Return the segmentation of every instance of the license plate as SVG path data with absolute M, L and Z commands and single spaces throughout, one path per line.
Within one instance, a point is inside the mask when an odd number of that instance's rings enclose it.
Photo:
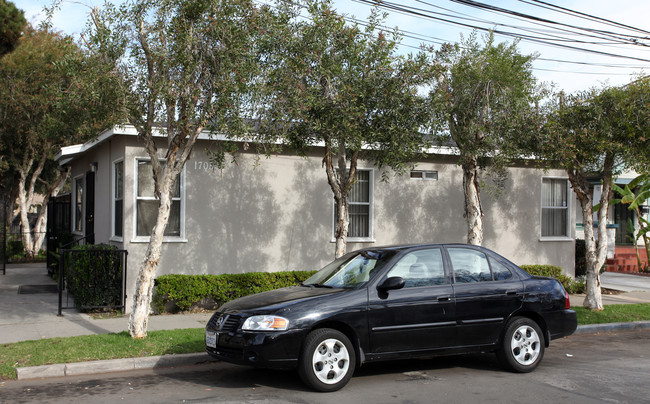
M 216 348 L 217 343 L 218 333 L 211 331 L 206 331 L 206 345 L 209 347 Z

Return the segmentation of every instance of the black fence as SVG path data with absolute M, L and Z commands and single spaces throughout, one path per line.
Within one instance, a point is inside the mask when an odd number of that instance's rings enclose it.
M 7 264 L 6 255 L 7 226 L 7 203 L 5 198 L 4 191 L 0 188 L 0 227 L 1 225 L 0 234 L 0 268 L 2 271 L 3 275 L 6 275 L 6 262 Z
M 59 305 L 58 316 L 62 315 L 62 309 L 77 309 L 81 311 L 100 309 L 116 309 L 124 311 L 125 307 L 126 293 L 127 251 L 117 249 L 104 245 L 88 245 L 87 248 L 73 249 L 60 249 L 60 259 L 58 267 L 59 283 Z
M 73 245 L 78 245 L 85 241 L 72 235 L 70 231 L 70 219 L 71 211 L 69 194 L 52 199 L 48 204 L 47 237 L 46 245 L 47 249 L 47 263 L 48 273 L 52 274 L 56 274 L 60 259 L 60 249 L 69 248 Z

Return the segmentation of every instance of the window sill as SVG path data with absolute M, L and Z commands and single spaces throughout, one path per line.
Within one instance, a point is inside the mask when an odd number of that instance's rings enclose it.
M 113 236 L 109 238 L 109 241 L 114 242 L 118 242 L 122 243 L 124 241 L 123 237 L 115 236 Z
M 570 237 L 542 237 L 538 240 L 541 242 L 567 242 L 574 241 L 574 239 Z
M 164 237 L 163 239 L 163 243 L 186 243 L 189 241 L 185 238 L 175 237 Z M 131 243 L 149 243 L 150 241 L 150 237 L 145 237 L 139 236 L 141 237 L 136 237 L 130 240 Z

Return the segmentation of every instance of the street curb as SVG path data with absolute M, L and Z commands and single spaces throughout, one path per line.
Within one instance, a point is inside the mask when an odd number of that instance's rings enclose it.
M 115 372 L 138 370 L 190 366 L 218 362 L 206 353 L 198 353 L 167 355 L 148 357 L 130 358 L 62 364 L 57 364 L 27 367 L 20 367 L 15 369 L 18 380 L 23 380 L 49 378 L 77 376 Z M 582 334 L 623 330 L 633 330 L 650 328 L 650 321 L 639 321 L 635 322 L 611 323 L 578 326 L 574 334 Z
M 119 359 L 82 362 L 63 364 L 58 364 L 15 368 L 16 374 L 18 380 L 24 380 L 75 376 L 125 371 L 163 368 L 198 365 L 217 361 L 206 353 L 199 353 L 181 354 Z
M 604 332 L 624 330 L 630 330 L 643 329 L 650 328 L 650 321 L 638 321 L 634 322 L 608 323 L 600 324 L 596 324 L 579 326 L 573 334 L 581 334 L 599 332 Z

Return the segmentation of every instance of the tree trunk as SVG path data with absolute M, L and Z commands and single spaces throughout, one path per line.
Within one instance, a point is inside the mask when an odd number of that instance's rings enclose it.
M 26 188 L 27 174 L 24 169 L 20 169 L 20 177 L 18 187 L 18 196 L 17 200 L 18 204 L 19 215 L 22 231 L 21 239 L 23 243 L 25 253 L 29 258 L 34 256 L 32 239 L 31 230 L 28 218 L 28 213 L 31 203 L 31 198 L 29 198 Z
M 335 237 L 336 243 L 335 254 L 335 258 L 338 258 L 342 256 L 346 253 L 346 248 L 349 225 L 349 213 L 348 198 L 347 197 L 337 198 L 337 207 L 338 207 L 336 220 Z
M 585 241 L 586 259 L 587 268 L 586 271 L 586 296 L 583 305 L 586 308 L 599 311 L 603 309 L 600 278 L 599 276 L 598 255 L 593 225 L 593 197 L 586 178 L 579 173 L 569 172 L 569 179 L 581 205 Z M 607 240 L 605 235 L 604 245 L 605 249 Z M 602 247 L 603 241 L 601 238 L 600 242 Z M 603 189 L 603 195 L 605 195 L 605 189 Z M 599 222 L 599 230 L 601 224 Z
M 326 139 L 325 155 L 323 161 L 326 171 L 328 181 L 338 208 L 338 212 L 336 217 L 335 238 L 335 258 L 339 258 L 346 253 L 348 232 L 349 228 L 349 205 L 348 201 L 350 190 L 357 172 L 358 151 L 352 153 L 350 159 L 350 169 L 347 168 L 346 151 L 344 142 L 338 145 L 337 156 L 338 176 L 335 170 L 328 139 Z
M 469 161 L 462 165 L 463 171 L 463 181 L 465 204 L 465 216 L 468 228 L 467 239 L 467 243 L 474 245 L 481 245 L 483 240 L 483 213 L 480 198 L 480 187 L 478 177 L 478 166 L 475 158 L 470 158 Z
M 590 309 L 599 311 L 603 309 L 599 268 L 597 265 L 597 250 L 593 227 L 593 205 L 590 199 L 589 203 L 585 203 L 581 200 L 581 204 L 585 237 L 586 257 L 587 268 L 586 273 L 586 296 L 582 306 Z
M 34 241 L 34 250 L 37 254 L 41 249 L 45 239 L 47 228 L 47 216 L 48 204 L 50 199 L 56 197 L 63 187 L 70 173 L 70 167 L 68 167 L 65 172 L 58 172 L 57 177 L 53 184 L 54 185 L 44 184 L 47 186 L 47 190 L 40 208 L 39 207 L 38 215 L 35 226 Z
M 18 193 L 17 198 L 19 215 L 22 228 L 22 239 L 26 256 L 32 259 L 38 252 L 34 245 L 28 216 L 28 212 L 33 202 L 35 186 L 37 180 L 43 171 L 48 154 L 44 151 L 39 158 L 38 163 L 30 175 L 35 159 L 33 153 L 26 154 L 23 159 L 18 170 L 19 174 L 18 185 Z
M 161 249 L 165 230 L 170 215 L 172 184 L 177 174 L 175 171 L 168 168 L 164 171 L 162 188 L 156 223 L 155 222 L 147 250 L 136 280 L 136 285 L 132 309 L 130 316 L 128 329 L 132 338 L 141 339 L 147 337 L 147 329 L 155 275 L 161 255 Z

